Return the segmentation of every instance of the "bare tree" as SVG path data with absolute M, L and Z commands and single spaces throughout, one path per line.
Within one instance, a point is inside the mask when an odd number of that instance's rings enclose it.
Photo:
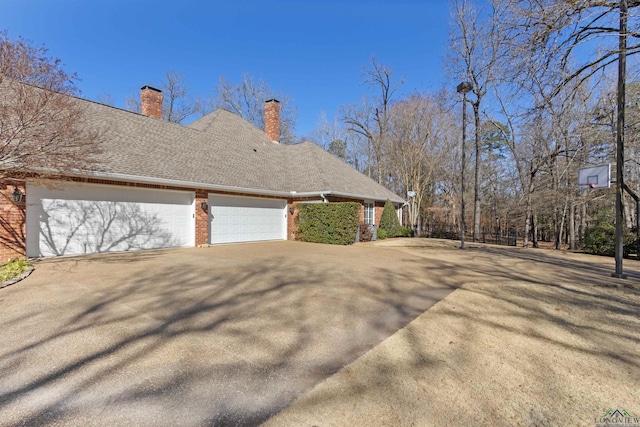
M 324 111 L 321 111 L 318 122 L 311 134 L 311 139 L 327 151 L 349 164 L 353 165 L 357 170 L 358 162 L 358 155 L 356 143 L 356 138 L 348 132 L 341 121 L 337 117 L 330 121 L 328 120 Z
M 164 120 L 175 123 L 183 123 L 189 119 L 202 112 L 203 108 L 200 97 L 191 95 L 183 75 L 175 71 L 166 72 L 165 79 L 160 86 L 163 93 L 162 115 Z M 128 97 L 125 102 L 126 108 L 132 111 L 140 113 L 142 111 L 140 97 Z
M 63 71 L 61 60 L 48 57 L 45 47 L 35 47 L 28 41 L 21 38 L 11 40 L 6 32 L 1 32 L 0 40 L 0 178 L 21 178 L 28 174 L 57 175 L 89 167 L 99 152 L 99 134 L 85 126 L 85 116 L 79 100 L 71 95 L 78 93 L 75 83 L 76 76 Z
M 222 108 L 239 115 L 257 127 L 264 130 L 265 126 L 264 119 L 264 102 L 270 99 L 277 99 L 280 103 L 280 143 L 291 144 L 296 142 L 295 130 L 297 115 L 292 98 L 286 94 L 274 92 L 262 79 L 255 80 L 250 74 L 243 74 L 239 85 L 235 84 L 222 77 L 215 89 L 215 96 L 208 101 L 207 109 L 210 111 L 218 108 Z
M 415 94 L 394 104 L 390 110 L 388 164 L 391 174 L 401 185 L 396 191 L 405 193 L 412 190 L 415 194 L 408 209 L 410 224 L 420 232 L 422 222 L 420 218 L 423 205 L 432 201 L 436 192 L 436 184 L 444 172 L 446 159 L 450 157 L 457 140 L 457 133 L 450 130 L 455 129 L 450 111 L 444 100 L 444 96 L 433 96 L 422 94 Z
M 480 123 L 481 106 L 490 84 L 492 84 L 496 70 L 496 66 L 501 56 L 504 40 L 500 24 L 504 11 L 500 1 L 488 1 L 485 7 L 476 7 L 474 0 L 452 0 L 451 5 L 452 9 L 453 29 L 450 38 L 450 62 L 455 75 L 460 80 L 468 80 L 472 85 L 472 94 L 476 97 L 467 98 L 473 109 L 475 128 L 475 157 L 474 180 L 474 219 L 473 240 L 477 241 L 480 231 L 481 209 L 480 170 L 481 146 Z
M 342 118 L 348 130 L 364 138 L 368 143 L 368 148 L 372 151 L 374 164 L 369 166 L 369 176 L 372 177 L 372 169 L 375 169 L 375 179 L 381 184 L 385 183 L 386 176 L 384 163 L 385 151 L 385 146 L 387 142 L 389 129 L 389 113 L 393 96 L 402 85 L 403 79 L 398 82 L 393 81 L 393 71 L 389 66 L 378 63 L 375 57 L 371 59 L 371 67 L 364 69 L 364 82 L 378 94 L 371 97 L 365 97 L 361 105 L 353 105 L 342 108 Z
M 602 0 L 576 1 L 557 0 L 502 0 L 510 15 L 503 21 L 511 27 L 510 45 L 520 51 L 527 58 L 535 58 L 542 67 L 563 72 L 555 75 L 551 74 L 544 76 L 548 79 L 546 83 L 552 90 L 548 94 L 551 98 L 569 81 L 577 79 L 577 87 L 596 73 L 617 61 L 619 50 L 618 42 L 620 7 L 620 1 Z M 627 47 L 627 55 L 632 56 L 640 53 L 640 2 L 636 0 L 626 0 L 629 9 L 627 37 L 631 40 Z M 578 50 L 582 50 L 582 54 L 576 54 Z

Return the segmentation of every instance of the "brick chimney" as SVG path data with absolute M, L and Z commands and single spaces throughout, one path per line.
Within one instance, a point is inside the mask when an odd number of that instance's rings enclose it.
M 265 102 L 264 110 L 265 130 L 266 135 L 272 142 L 277 143 L 279 142 L 280 123 L 279 124 L 280 103 L 275 99 L 270 99 Z
M 141 97 L 142 114 L 151 117 L 155 118 L 162 119 L 162 108 L 163 98 L 162 91 L 147 85 L 146 85 L 141 88 L 140 99 Z

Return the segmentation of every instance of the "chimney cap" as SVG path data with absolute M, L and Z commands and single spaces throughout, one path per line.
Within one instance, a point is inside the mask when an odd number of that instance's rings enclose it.
M 144 85 L 146 86 L 141 87 L 141 90 L 151 90 L 160 93 L 162 93 L 162 90 L 155 88 L 149 85 Z
M 265 103 L 276 102 L 274 103 L 279 103 L 279 101 L 277 99 L 273 98 L 272 99 L 266 100 Z

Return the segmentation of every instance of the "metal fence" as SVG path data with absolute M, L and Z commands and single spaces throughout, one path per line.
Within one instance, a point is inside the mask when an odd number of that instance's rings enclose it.
M 483 228 L 478 238 L 477 242 L 492 244 L 507 246 L 517 246 L 518 233 L 516 229 L 499 230 Z M 456 240 L 460 240 L 460 231 L 457 227 L 442 225 L 435 225 L 431 226 L 428 226 L 420 232 L 420 237 L 438 238 Z M 468 229 L 465 235 L 465 240 L 472 242 L 472 233 L 471 235 Z

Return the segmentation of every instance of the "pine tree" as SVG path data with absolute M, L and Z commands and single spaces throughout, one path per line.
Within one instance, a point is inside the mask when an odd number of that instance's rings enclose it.
M 401 226 L 398 219 L 395 208 L 392 202 L 388 199 L 385 203 L 384 209 L 381 217 L 380 224 L 380 229 L 385 230 L 388 237 L 396 237 L 401 235 Z

